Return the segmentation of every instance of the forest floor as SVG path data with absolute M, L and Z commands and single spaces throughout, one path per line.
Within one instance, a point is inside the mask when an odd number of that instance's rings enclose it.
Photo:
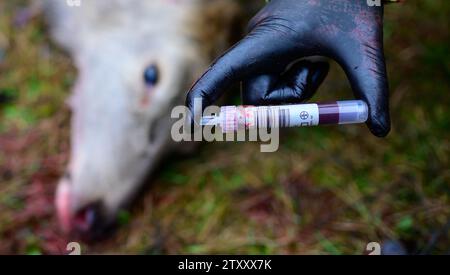
M 82 244 L 82 253 L 173 254 L 177 253 L 326 254 L 362 254 L 368 242 L 399 239 L 411 253 L 450 253 L 450 113 L 450 69 L 449 28 L 450 1 L 408 1 L 404 4 L 390 5 L 386 8 L 386 51 L 390 81 L 393 130 L 386 139 L 372 137 L 365 126 L 322 127 L 284 131 L 278 153 L 261 155 L 257 143 L 235 143 L 205 144 L 194 156 L 168 159 L 155 177 L 150 188 L 131 210 L 120 214 L 120 227 L 110 238 L 94 244 Z M 69 58 L 51 43 L 42 17 L 38 16 L 23 24 L 15 20 L 27 1 L 2 1 L 0 5 L 0 253 L 43 254 L 63 254 L 69 239 L 58 230 L 53 203 L 55 186 L 68 160 L 70 113 L 64 102 L 77 75 Z M 333 65 L 332 73 L 313 101 L 353 98 L 343 71 Z

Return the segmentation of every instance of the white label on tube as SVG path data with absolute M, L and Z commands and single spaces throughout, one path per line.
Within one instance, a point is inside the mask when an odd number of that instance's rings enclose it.
M 254 107 L 240 107 L 236 108 L 228 107 L 223 107 L 221 110 L 221 115 L 223 119 L 222 127 L 225 132 L 235 131 L 239 129 L 272 128 L 300 127 L 311 126 L 315 126 L 319 125 L 319 108 L 317 104 L 304 104 L 302 105 L 268 106 Z
M 294 105 L 288 106 L 290 105 L 280 107 L 280 125 L 283 126 L 283 119 L 288 118 L 288 122 L 287 122 L 285 127 L 298 127 L 311 126 L 315 126 L 319 125 L 319 108 L 317 104 L 304 104 L 300 105 Z

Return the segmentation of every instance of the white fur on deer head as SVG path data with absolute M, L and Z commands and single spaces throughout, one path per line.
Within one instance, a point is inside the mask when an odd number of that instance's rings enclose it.
M 68 172 L 59 185 L 56 202 L 62 224 L 67 230 L 75 229 L 90 232 L 112 222 L 119 209 L 133 197 L 148 172 L 155 168 L 161 157 L 174 148 L 170 136 L 170 114 L 173 106 L 184 103 L 186 91 L 211 60 L 210 56 L 225 49 L 230 27 L 239 10 L 233 1 L 223 0 L 84 0 L 79 7 L 71 7 L 61 0 L 46 0 L 46 9 L 50 19 L 50 26 L 54 39 L 71 54 L 80 73 L 72 95 L 71 104 L 73 110 L 71 139 L 72 149 Z M 146 73 L 150 74 L 150 79 L 143 77 Z

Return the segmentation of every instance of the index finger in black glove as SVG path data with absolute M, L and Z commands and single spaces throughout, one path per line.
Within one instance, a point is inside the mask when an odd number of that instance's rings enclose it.
M 288 65 L 290 61 L 283 52 L 290 49 L 279 40 L 273 42 L 273 37 L 276 33 L 262 35 L 254 33 L 250 33 L 249 35 L 216 60 L 197 82 L 193 86 L 187 96 L 186 104 L 193 113 L 194 109 L 194 99 L 201 99 L 203 109 L 216 101 L 223 93 L 229 87 L 239 81 L 256 76 L 260 74 L 268 74 L 281 71 Z

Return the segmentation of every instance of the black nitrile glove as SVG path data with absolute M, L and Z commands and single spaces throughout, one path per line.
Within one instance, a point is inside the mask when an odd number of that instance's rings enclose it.
M 203 109 L 214 103 L 232 84 L 243 81 L 243 96 L 244 104 L 265 105 L 300 102 L 310 98 L 326 76 L 328 68 L 327 63 L 302 61 L 292 66 L 288 66 L 298 59 L 309 56 L 325 56 L 335 60 L 344 68 L 357 98 L 366 101 L 370 110 L 368 125 L 373 134 L 380 137 L 386 136 L 390 130 L 390 122 L 388 100 L 388 85 L 383 48 L 383 6 L 370 7 L 367 0 L 271 0 L 252 20 L 249 25 L 250 33 L 236 45 L 215 61 L 205 74 L 199 79 L 188 94 L 186 105 L 193 111 L 194 98 L 201 98 Z

